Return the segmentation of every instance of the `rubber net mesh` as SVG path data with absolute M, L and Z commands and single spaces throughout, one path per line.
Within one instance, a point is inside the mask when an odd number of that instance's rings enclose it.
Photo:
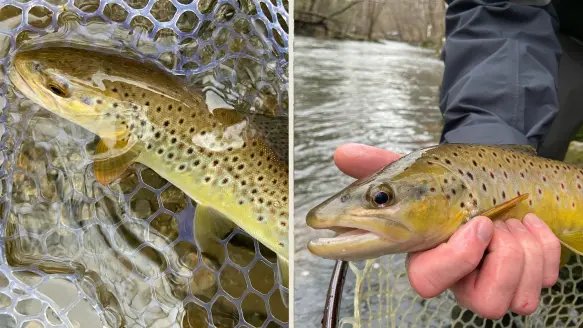
M 201 253 L 193 239 L 193 216 L 197 205 L 178 189 L 148 168 L 136 164 L 120 182 L 107 187 L 95 182 L 86 151 L 95 144 L 95 136 L 14 94 L 5 75 L 12 56 L 21 44 L 54 41 L 106 46 L 157 63 L 160 68 L 185 76 L 185 81 L 213 91 L 225 102 L 243 110 L 287 116 L 288 5 L 286 1 L 224 0 L 112 0 L 0 0 L 0 7 L 0 105 L 3 109 L 0 119 L 0 190 L 2 219 L 0 229 L 0 327 L 287 327 L 288 313 L 281 296 L 287 297 L 287 289 L 278 283 L 275 254 L 238 229 L 219 241 L 220 250 L 213 254 Z
M 499 320 L 484 320 L 468 310 L 458 306 L 452 293 L 448 291 L 440 296 L 429 300 L 424 300 L 412 290 L 406 275 L 404 255 L 393 255 L 363 262 L 350 262 L 350 270 L 356 277 L 353 294 L 353 305 L 354 315 L 340 319 L 340 327 L 446 327 L 456 328 L 479 327 L 517 327 L 521 328 L 548 327 L 583 327 L 583 265 L 581 256 L 572 256 L 568 264 L 561 269 L 558 283 L 551 288 L 543 290 L 540 304 L 536 312 L 528 316 L 521 316 L 509 313 Z

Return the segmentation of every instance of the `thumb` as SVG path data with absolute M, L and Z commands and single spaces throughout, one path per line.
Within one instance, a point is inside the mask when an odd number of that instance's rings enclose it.
M 475 270 L 480 262 L 493 234 L 494 228 L 493 222 L 488 217 L 480 216 L 471 220 L 455 232 L 448 241 L 431 250 L 412 254 L 408 263 L 408 275 L 412 288 L 421 296 L 427 298 L 434 297 L 442 293 L 463 277 Z

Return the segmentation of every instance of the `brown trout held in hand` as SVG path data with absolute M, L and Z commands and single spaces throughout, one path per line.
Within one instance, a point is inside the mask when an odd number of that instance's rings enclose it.
M 331 229 L 342 233 L 334 238 L 322 238 L 310 242 L 308 248 L 313 254 L 326 258 L 344 260 L 363 260 L 389 254 L 419 251 L 430 249 L 445 241 L 464 223 L 475 216 L 484 215 L 494 219 L 522 218 L 528 213 L 535 213 L 549 226 L 565 247 L 579 254 L 583 253 L 583 169 L 561 162 L 538 157 L 534 149 L 528 146 L 513 145 L 497 146 L 489 145 L 447 144 L 416 151 L 388 165 L 375 174 L 357 181 L 310 211 L 307 216 L 307 225 L 317 229 Z
M 97 180 L 106 184 L 116 180 L 134 162 L 142 162 L 198 202 L 196 229 L 199 235 L 212 233 L 220 214 L 239 226 L 278 255 L 285 276 L 287 272 L 288 246 L 288 165 L 271 145 L 263 133 L 253 127 L 253 119 L 230 110 L 222 109 L 209 110 L 201 93 L 184 87 L 175 78 L 156 67 L 118 56 L 103 53 L 64 47 L 46 48 L 22 52 L 15 55 L 9 74 L 12 84 L 25 96 L 50 111 L 97 134 L 101 139 L 96 151 L 94 169 Z M 214 217 L 198 219 L 199 215 L 210 213 Z M 273 131 L 269 131 L 269 138 L 277 138 Z M 201 224 L 207 224 L 213 228 L 202 229 Z M 260 125 L 266 125 L 269 120 L 263 118 Z

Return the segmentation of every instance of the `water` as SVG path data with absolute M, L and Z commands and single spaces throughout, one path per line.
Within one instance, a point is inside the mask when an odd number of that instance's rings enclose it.
M 307 211 L 351 182 L 352 178 L 343 175 L 333 164 L 333 152 L 341 144 L 351 142 L 368 144 L 405 154 L 419 148 L 438 144 L 442 123 L 438 107 L 438 96 L 443 67 L 433 52 L 394 42 L 387 42 L 382 44 L 345 41 L 324 41 L 296 36 L 294 55 L 295 65 L 294 78 L 295 82 L 294 129 L 295 239 L 296 243 L 295 266 L 295 325 L 299 327 L 320 327 L 329 280 L 334 261 L 317 258 L 305 248 L 308 241 L 319 236 L 330 235 L 330 232 L 314 231 L 305 225 L 305 216 Z M 353 292 L 354 276 L 349 272 L 344 291 L 345 297 Z M 353 299 L 344 298 L 342 317 L 350 314 Z

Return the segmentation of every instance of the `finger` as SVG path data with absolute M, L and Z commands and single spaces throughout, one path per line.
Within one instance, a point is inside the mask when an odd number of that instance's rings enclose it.
M 561 254 L 561 245 L 559 240 L 547 225 L 534 214 L 527 214 L 524 219 L 524 224 L 527 228 L 535 237 L 542 246 L 544 262 L 543 273 L 543 287 L 545 288 L 553 286 L 558 279 L 559 269 Z
M 510 306 L 510 310 L 515 313 L 523 315 L 532 314 L 538 306 L 542 287 L 543 269 L 544 260 L 542 246 L 538 241 L 522 223 L 516 219 L 511 219 L 506 222 L 510 231 L 516 238 L 521 245 L 524 251 L 524 268 L 515 294 Z
M 346 174 L 355 178 L 360 178 L 373 173 L 379 170 L 383 167 L 401 157 L 401 155 L 382 149 L 361 144 L 351 143 L 350 143 L 339 146 L 334 154 L 334 159 L 335 163 L 340 170 Z
M 496 221 L 493 236 L 488 248 L 489 253 L 485 257 L 480 269 L 473 272 L 457 283 L 451 288 L 460 304 L 470 309 L 486 319 L 498 319 L 504 316 L 510 305 L 518 285 L 524 267 L 523 250 L 520 244 L 508 229 L 505 223 L 501 221 Z
M 494 229 L 492 221 L 486 217 L 476 217 L 462 227 L 451 237 L 449 241 L 433 249 L 427 251 L 416 253 L 411 255 L 408 263 L 408 275 L 411 285 L 420 296 L 427 298 L 434 297 L 440 294 L 446 290 L 453 284 L 472 271 L 478 266 L 489 243 Z

